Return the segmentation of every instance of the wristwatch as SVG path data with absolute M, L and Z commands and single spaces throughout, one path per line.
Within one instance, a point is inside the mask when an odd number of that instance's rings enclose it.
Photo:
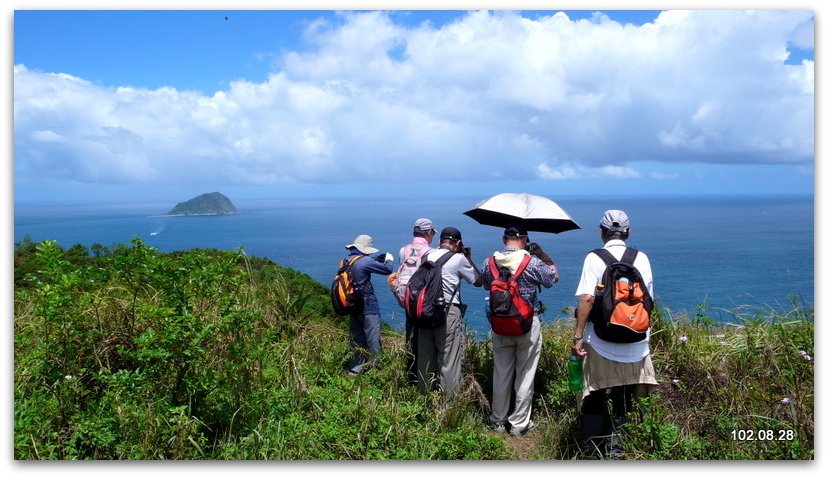
M 579 335 L 575 334 L 573 336 L 573 342 L 583 339 L 583 335 Z

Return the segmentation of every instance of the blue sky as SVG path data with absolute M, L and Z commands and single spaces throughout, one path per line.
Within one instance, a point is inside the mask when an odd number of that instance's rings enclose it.
M 206 11 L 28 11 L 21 5 L 13 15 L 14 157 L 14 202 L 47 201 L 177 200 L 217 189 L 235 198 L 398 194 L 412 178 L 427 178 L 428 190 L 460 196 L 523 190 L 549 195 L 678 194 L 812 194 L 814 190 L 814 27 L 812 10 L 622 11 L 617 10 L 447 11 L 246 11 L 217 9 Z

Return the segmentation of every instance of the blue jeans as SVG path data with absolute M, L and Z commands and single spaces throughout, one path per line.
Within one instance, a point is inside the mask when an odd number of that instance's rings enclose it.
M 381 352 L 380 331 L 380 314 L 353 314 L 350 318 L 350 344 L 351 356 L 347 364 L 347 368 L 349 372 L 359 374 L 376 365 L 377 359 Z

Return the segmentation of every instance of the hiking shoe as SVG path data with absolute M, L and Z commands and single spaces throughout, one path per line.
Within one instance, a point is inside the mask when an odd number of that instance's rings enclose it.
M 510 429 L 510 434 L 513 436 L 520 436 L 524 435 L 535 428 L 536 428 L 536 425 L 534 421 L 530 420 L 529 424 L 523 430 L 519 431 L 514 428 Z
M 624 459 L 624 452 L 620 436 L 613 434 L 610 438 L 608 446 L 607 457 L 611 459 Z
M 492 430 L 497 433 L 506 433 L 507 431 L 505 423 L 501 422 L 497 423 L 492 423 L 491 426 Z

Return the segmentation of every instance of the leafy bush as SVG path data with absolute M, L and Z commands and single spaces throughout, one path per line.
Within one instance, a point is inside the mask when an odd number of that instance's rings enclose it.
M 377 368 L 353 379 L 342 372 L 348 341 L 347 324 L 333 315 L 325 287 L 305 275 L 260 258 L 246 256 L 243 251 L 193 250 L 162 254 L 137 239 L 127 245 L 103 246 L 62 248 L 53 242 L 21 241 L 15 249 L 14 394 L 14 457 L 25 460 L 81 459 L 424 460 L 579 459 L 577 402 L 565 383 L 572 325 L 571 310 L 566 309 L 543 327 L 542 353 L 536 378 L 533 417 L 539 428 L 522 439 L 496 434 L 485 426 L 490 409 L 492 361 L 490 341 L 467 337 L 463 386 L 453 401 L 445 405 L 437 392 L 422 396 L 407 384 L 405 343 L 399 332 L 383 328 L 383 354 Z M 656 393 L 642 402 L 643 418 L 629 424 L 624 437 L 625 458 L 709 460 L 814 459 L 814 343 L 813 310 L 795 305 L 791 312 L 746 309 L 733 312 L 734 325 L 706 320 L 705 307 L 691 320 L 660 309 L 654 318 L 651 348 L 660 385 Z M 741 439 L 750 431 L 756 440 Z

